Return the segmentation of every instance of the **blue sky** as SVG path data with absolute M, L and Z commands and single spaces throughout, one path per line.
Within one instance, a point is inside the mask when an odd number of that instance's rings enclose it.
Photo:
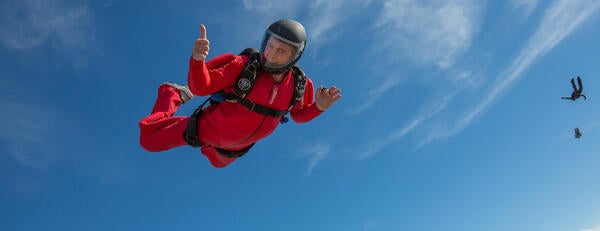
M 489 230 L 600 231 L 600 141 L 600 110 L 596 105 L 600 72 L 600 2 L 595 0 L 520 0 L 498 1 L 455 0 L 439 1 L 394 0 L 298 1 L 287 0 L 239 1 L 121 1 L 12 0 L 0 2 L 0 99 L 3 109 L 0 118 L 0 230 L 330 230 L 355 231 L 422 230 Z M 148 153 L 139 146 L 138 121 L 151 111 L 158 85 L 165 81 L 186 82 L 189 56 L 201 23 L 205 25 L 211 45 L 210 57 L 258 46 L 269 23 L 288 16 L 305 24 L 310 39 L 300 64 L 317 85 L 342 87 L 343 98 L 318 118 L 308 124 L 285 124 L 248 154 L 225 169 L 214 169 L 196 148 L 182 147 L 159 153 Z M 559 98 L 571 94 L 569 79 L 581 75 L 588 100 L 568 101 Z M 189 115 L 204 99 L 197 97 L 181 108 L 178 115 Z M 583 132 L 581 140 L 572 137 L 575 126 Z

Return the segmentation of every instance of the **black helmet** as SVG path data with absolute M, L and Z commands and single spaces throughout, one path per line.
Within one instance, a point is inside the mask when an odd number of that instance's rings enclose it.
M 301 57 L 306 45 L 306 33 L 304 27 L 297 21 L 289 19 L 280 19 L 269 26 L 265 32 L 260 52 L 260 62 L 263 69 L 271 73 L 280 73 L 289 70 Z M 296 49 L 289 62 L 283 65 L 275 66 L 267 64 L 264 55 L 266 44 L 270 37 L 273 37 L 296 48 Z

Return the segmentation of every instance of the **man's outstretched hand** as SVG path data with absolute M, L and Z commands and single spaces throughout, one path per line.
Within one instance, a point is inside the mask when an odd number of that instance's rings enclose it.
M 316 106 L 320 111 L 324 111 L 331 107 L 335 102 L 341 98 L 341 89 L 337 88 L 333 86 L 329 88 L 323 88 L 321 85 L 317 90 L 317 92 L 315 102 Z

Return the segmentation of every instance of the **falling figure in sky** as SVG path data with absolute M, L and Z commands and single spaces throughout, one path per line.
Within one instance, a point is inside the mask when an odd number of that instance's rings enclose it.
M 572 91 L 571 97 L 561 97 L 561 99 L 565 99 L 574 101 L 580 97 L 581 96 L 583 96 L 584 100 L 587 100 L 587 98 L 583 93 L 582 95 L 583 88 L 581 79 L 578 75 L 577 77 L 577 80 L 579 88 L 576 86 L 574 78 L 571 79 L 571 83 L 573 88 L 573 93 Z
M 579 139 L 582 135 L 582 133 L 581 133 L 579 128 L 577 126 L 574 130 L 575 134 L 574 133 L 575 138 Z

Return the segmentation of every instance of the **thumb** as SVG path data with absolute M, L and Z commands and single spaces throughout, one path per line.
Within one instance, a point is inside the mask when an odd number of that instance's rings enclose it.
M 200 26 L 200 39 L 205 39 L 207 38 L 206 33 L 206 29 L 204 25 L 202 23 Z

